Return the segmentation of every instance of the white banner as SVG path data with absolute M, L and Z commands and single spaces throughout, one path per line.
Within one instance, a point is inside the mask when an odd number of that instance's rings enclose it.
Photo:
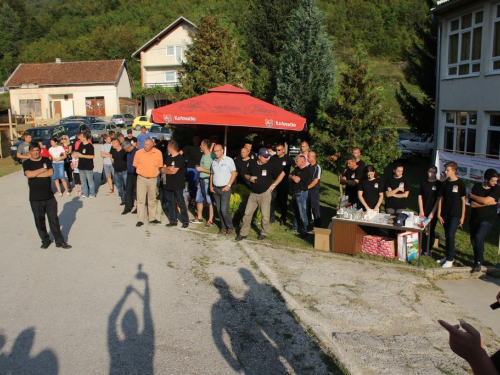
M 457 177 L 463 180 L 466 186 L 467 196 L 470 192 L 474 184 L 482 181 L 486 170 L 492 168 L 500 173 L 500 160 L 468 155 L 458 154 L 438 150 L 436 156 L 437 177 L 443 181 L 446 179 L 444 172 L 445 168 L 444 165 L 449 162 L 456 162 L 458 166 Z

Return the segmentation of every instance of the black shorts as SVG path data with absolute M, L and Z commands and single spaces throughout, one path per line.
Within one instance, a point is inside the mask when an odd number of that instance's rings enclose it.
M 81 185 L 81 182 L 79 173 L 73 173 L 73 181 L 75 186 L 77 185 Z

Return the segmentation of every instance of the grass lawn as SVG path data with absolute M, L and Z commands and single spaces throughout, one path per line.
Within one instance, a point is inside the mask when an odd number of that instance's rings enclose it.
M 14 161 L 11 157 L 7 157 L 7 158 L 0 159 L 0 177 L 2 177 L 11 173 L 18 171 L 22 169 L 22 165 L 15 162 Z
M 338 179 L 335 175 L 328 171 L 324 171 L 321 182 L 321 212 L 323 227 L 327 227 L 331 218 L 335 214 L 340 193 Z M 415 156 L 412 160 L 403 162 L 405 168 L 404 175 L 410 180 L 411 186 L 408 209 L 418 213 L 417 197 L 420 183 L 426 176 L 427 167 L 431 164 L 430 158 Z M 290 246 L 312 248 L 314 243 L 314 236 L 310 236 L 304 240 L 300 239 L 296 234 L 285 232 L 286 227 L 282 227 L 276 222 L 271 225 L 270 233 L 265 241 L 270 247 L 277 246 Z M 456 243 L 455 266 L 471 266 L 473 262 L 473 252 L 470 243 L 468 226 L 470 211 L 467 206 L 466 218 L 463 230 L 459 229 L 456 235 Z M 485 249 L 485 265 L 496 265 L 498 260 L 499 226 L 496 222 L 486 240 Z M 441 241 L 439 247 L 434 249 L 432 258 L 426 257 L 421 258 L 422 267 L 432 268 L 440 266 L 434 260 L 443 258 L 445 253 L 444 245 Z M 397 259 L 390 259 L 359 253 L 356 257 L 374 259 L 385 262 L 400 263 Z M 248 238 L 256 241 L 260 228 L 260 223 L 253 225 Z M 289 197 L 288 229 L 293 219 L 291 208 L 291 197 Z M 383 181 L 393 172 L 389 166 L 381 175 Z M 445 233 L 439 222 L 436 229 L 442 239 Z M 212 233 L 216 233 L 219 229 L 215 226 L 207 230 Z M 218 223 L 218 218 L 215 212 L 216 225 Z M 417 261 L 413 260 L 412 264 L 417 265 Z M 237 227 L 237 234 L 240 228 Z M 203 225 L 199 225 L 200 230 Z

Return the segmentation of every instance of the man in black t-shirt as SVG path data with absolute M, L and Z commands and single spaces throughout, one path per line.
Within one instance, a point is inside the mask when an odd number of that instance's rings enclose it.
M 133 131 L 132 129 L 128 129 L 127 132 L 127 137 L 124 139 L 129 141 L 131 145 L 135 146 L 133 147 L 138 147 L 137 138 L 133 136 Z
M 292 203 L 294 215 L 293 221 L 293 225 L 290 231 L 295 232 L 299 232 L 302 239 L 306 238 L 308 234 L 309 215 L 307 211 L 308 187 L 312 180 L 312 175 L 313 171 L 310 167 L 306 166 L 306 158 L 302 155 L 298 155 L 296 161 L 296 168 L 290 173 L 289 177 L 292 187 Z
M 446 257 L 436 261 L 444 268 L 451 268 L 453 264 L 455 249 L 455 235 L 458 228 L 462 226 L 465 218 L 465 199 L 466 191 L 465 184 L 455 175 L 458 168 L 457 163 L 450 162 L 445 165 L 445 174 L 447 178 L 442 184 L 438 202 L 437 216 L 440 223 L 443 227 L 445 232 L 446 246 Z
M 357 204 L 358 209 L 360 205 L 358 197 L 358 184 L 362 177 L 362 171 L 356 163 L 356 159 L 354 155 L 350 155 L 347 159 L 347 167 L 339 183 L 346 186 L 345 194 L 349 196 L 349 201 L 352 205 Z
M 121 205 L 125 205 L 125 192 L 127 177 L 127 152 L 123 149 L 119 140 L 115 138 L 112 142 L 112 147 L 110 151 L 112 163 L 114 171 L 115 185 L 118 191 L 119 196 L 121 200 Z
M 286 223 L 286 219 L 288 207 L 289 180 L 290 168 L 295 166 L 295 160 L 290 156 L 285 154 L 285 148 L 283 144 L 278 144 L 276 147 L 276 154 L 270 158 L 270 162 L 273 162 L 276 166 L 276 168 L 281 168 L 285 174 L 283 179 L 277 186 L 273 193 L 271 205 L 270 221 L 274 223 L 275 212 L 275 208 L 279 209 L 281 214 L 280 221 L 279 219 L 280 226 L 284 226 Z
M 313 227 L 321 228 L 320 197 L 320 182 L 322 174 L 322 169 L 317 163 L 317 157 L 315 151 L 310 151 L 308 154 L 309 163 L 310 163 L 308 168 L 310 168 L 312 173 L 311 181 L 308 187 L 309 191 L 307 203 L 307 209 L 309 217 L 309 222 L 313 224 Z M 314 229 L 308 233 L 314 234 Z M 358 167 L 356 170 L 360 169 Z
M 408 180 L 403 176 L 404 168 L 401 163 L 395 163 L 393 167 L 393 175 L 386 180 L 384 188 L 386 197 L 385 204 L 385 211 L 389 214 L 398 214 L 407 209 L 407 199 L 409 195 L 409 191 L 410 185 Z
M 60 247 L 66 249 L 71 249 L 70 245 L 66 243 L 60 229 L 60 226 L 57 214 L 57 202 L 52 191 L 51 184 L 51 178 L 54 173 L 50 159 L 40 156 L 40 147 L 36 141 L 29 145 L 30 158 L 23 161 L 23 168 L 25 176 L 27 177 L 30 191 L 29 196 L 30 203 L 38 233 L 42 241 L 41 249 L 47 249 L 52 242 L 46 228 L 46 221 L 45 216 L 47 215 L 50 229 L 54 236 L 56 247 Z
M 491 229 L 493 223 L 497 216 L 497 206 L 500 195 L 500 188 L 498 184 L 499 175 L 495 169 L 487 169 L 484 174 L 484 181 L 474 185 L 470 194 L 469 199 L 471 210 L 471 214 L 469 223 L 471 244 L 474 252 L 474 265 L 470 273 L 481 271 L 481 266 L 484 260 L 484 245 L 485 239 Z
M 237 183 L 245 186 L 250 189 L 250 183 L 245 177 L 248 173 L 248 169 L 251 159 L 249 155 L 250 151 L 244 146 L 241 150 L 239 155 L 234 158 L 235 167 L 238 174 L 237 179 Z
M 176 207 L 176 202 L 181 211 L 182 228 L 187 228 L 189 225 L 189 218 L 183 192 L 185 185 L 185 178 L 186 172 L 184 158 L 180 153 L 178 149 L 178 145 L 176 141 L 169 141 L 167 150 L 169 155 L 165 158 L 164 167 L 160 170 L 167 175 L 165 189 L 167 204 L 167 212 L 166 212 L 169 223 L 165 225 L 168 227 L 177 227 L 178 213 Z
M 421 183 L 418 197 L 419 213 L 420 218 L 422 219 L 426 218 L 430 220 L 429 229 L 430 237 L 428 240 L 426 232 L 422 232 L 421 247 L 424 253 L 422 255 L 427 256 L 431 256 L 431 252 L 435 239 L 435 229 L 437 222 L 437 217 L 436 213 L 438 205 L 438 196 L 441 189 L 441 181 L 437 180 L 436 176 L 437 172 L 437 168 L 434 166 L 429 166 L 427 173 L 428 178 Z M 429 243 L 429 247 L 427 247 L 428 241 Z
M 259 207 L 262 215 L 261 228 L 262 229 L 258 239 L 261 240 L 265 239 L 269 231 L 269 223 L 271 196 L 272 192 L 282 180 L 285 173 L 280 169 L 274 168 L 273 165 L 268 163 L 270 156 L 266 148 L 261 148 L 258 153 L 258 158 L 250 163 L 248 171 L 249 174 L 245 176 L 251 183 L 251 192 L 247 202 L 243 224 L 240 233 L 236 238 L 237 242 L 245 239 L 248 235 L 254 212 Z
M 94 146 L 89 142 L 90 134 L 81 132 L 77 135 L 80 142 L 77 150 L 79 161 L 78 165 L 82 187 L 82 198 L 95 198 L 95 185 L 93 172 L 94 166 L 93 160 L 94 158 Z
M 199 177 L 199 173 L 196 169 L 196 165 L 199 165 L 203 153 L 200 148 L 201 139 L 199 135 L 194 135 L 192 141 L 193 139 L 193 145 L 190 145 L 183 147 L 179 154 L 182 155 L 185 162 L 185 167 L 187 171 L 188 182 L 190 198 L 190 202 L 193 204 L 195 203 L 197 188 L 196 183 Z
M 354 147 L 352 151 L 352 153 L 355 157 L 356 158 L 356 162 L 362 173 L 364 170 L 365 166 L 366 166 L 364 161 L 360 160 L 361 152 L 360 148 L 358 147 Z

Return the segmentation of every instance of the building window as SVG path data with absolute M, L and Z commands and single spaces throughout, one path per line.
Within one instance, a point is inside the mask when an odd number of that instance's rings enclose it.
M 458 112 L 447 112 L 446 115 L 444 149 L 460 153 L 468 153 L 475 154 L 477 119 L 477 112 L 470 112 L 460 111 Z
M 29 116 L 32 118 L 40 118 L 42 115 L 41 104 L 41 100 L 39 99 L 27 99 L 22 100 L 19 100 L 19 104 L 20 114 L 25 116 Z
M 487 144 L 487 148 L 486 152 L 490 157 L 499 158 L 500 152 L 500 113 L 493 113 L 489 115 L 488 137 Z
M 500 70 L 500 3 L 494 7 L 495 8 L 493 20 L 493 36 L 492 41 L 493 39 L 492 58 L 492 70 Z
M 181 64 L 183 60 L 182 51 L 182 47 L 179 45 L 170 45 L 166 46 L 166 56 L 174 56 L 176 64 Z
M 175 71 L 166 71 L 165 74 L 165 82 L 171 83 L 173 82 L 177 82 L 177 72 Z
M 449 22 L 448 70 L 448 77 L 453 77 L 473 75 L 479 74 L 480 70 L 483 13 L 482 10 L 477 12 L 469 13 Z

